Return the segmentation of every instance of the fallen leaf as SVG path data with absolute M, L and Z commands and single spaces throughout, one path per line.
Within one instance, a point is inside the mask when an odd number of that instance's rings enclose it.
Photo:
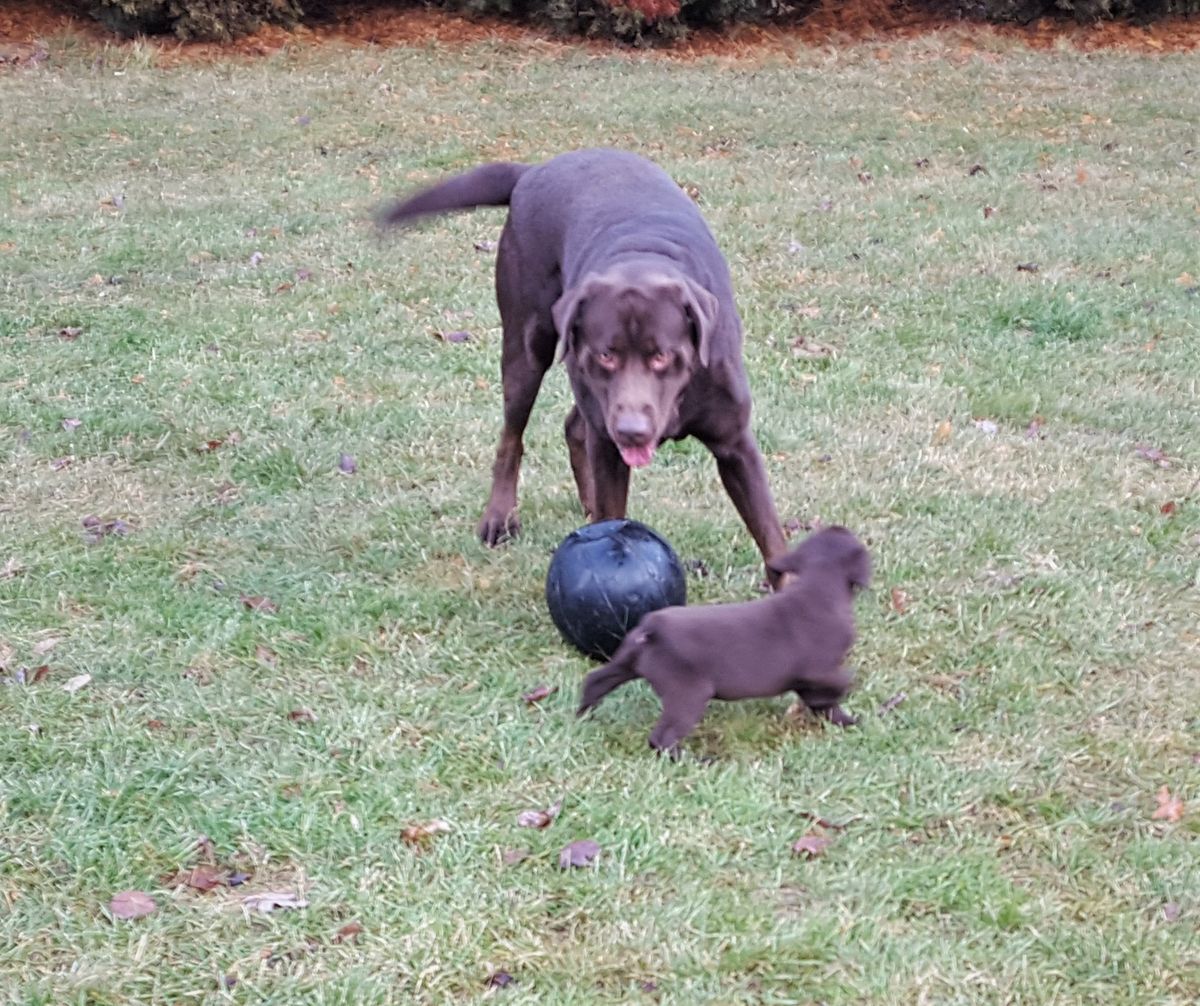
M 520 812 L 517 817 L 518 826 L 523 827 L 541 829 L 545 828 L 553 822 L 561 812 L 563 801 L 559 800 L 545 810 L 531 809 Z
M 933 433 L 931 442 L 933 446 L 942 446 L 948 443 L 951 439 L 953 431 L 952 423 L 948 420 L 944 420 L 938 424 Z
M 996 209 L 989 205 L 985 205 L 983 208 L 983 216 L 985 220 L 990 218 L 995 215 Z
M 829 830 L 842 831 L 847 828 L 847 824 L 841 823 L 836 823 L 822 817 L 812 812 L 801 812 L 800 816 L 808 819 L 821 828 Z
M 203 861 L 212 862 L 215 860 L 215 847 L 210 837 L 204 834 L 200 834 L 195 843 L 195 852 Z
M 1182 914 L 1181 907 L 1177 902 L 1168 902 L 1163 906 L 1162 913 L 1164 921 L 1169 922 L 1174 922 L 1178 920 Z
M 890 605 L 893 611 L 899 614 L 905 614 L 908 608 L 909 596 L 903 589 L 897 587 L 893 587 L 890 592 Z
M 278 611 L 278 606 L 267 597 L 258 595 L 241 595 L 240 600 L 244 607 L 249 610 L 262 613 L 273 614 Z
M 61 423 L 62 428 L 68 432 L 73 431 L 82 425 L 82 420 L 75 418 L 64 418 Z
M 298 722 L 311 723 L 317 721 L 317 716 L 310 709 L 304 708 L 291 709 L 286 717 L 293 722 Z
M 249 258 L 249 263 L 252 267 L 256 267 L 264 260 L 265 256 L 259 251 L 254 251 Z
M 126 536 L 132 529 L 128 523 L 121 519 L 105 520 L 94 515 L 88 515 L 81 519 L 81 524 L 87 533 L 84 539 L 91 544 L 96 544 L 111 535 Z
M 25 564 L 14 556 L 8 559 L 0 570 L 0 580 L 12 579 L 25 570 Z
M 832 842 L 830 838 L 815 832 L 810 832 L 792 844 L 791 850 L 794 855 L 810 859 L 822 856 Z
M 50 468 L 54 471 L 61 471 L 70 465 L 74 459 L 71 455 L 53 459 L 50 463 Z
M 357 464 L 355 459 L 352 455 L 345 453 L 339 453 L 338 470 L 341 474 L 349 475 L 357 473 Z
M 364 930 L 363 926 L 357 922 L 350 922 L 340 928 L 333 937 L 333 943 L 338 944 L 356 941 L 356 939 Z
M 880 706 L 879 715 L 885 715 L 896 709 L 900 705 L 907 699 L 907 694 L 901 691 L 894 694 L 890 697 Z
M 590 865 L 599 854 L 601 850 L 599 844 L 589 838 L 570 843 L 561 850 L 559 860 L 560 869 L 568 869 L 574 867 L 584 867 Z
M 1157 806 L 1152 815 L 1152 820 L 1162 820 L 1172 823 L 1178 822 L 1182 819 L 1185 807 L 1184 803 L 1180 797 L 1172 795 L 1167 785 L 1162 785 L 1156 795 Z
M 92 676 L 86 672 L 72 677 L 62 686 L 64 691 L 73 694 L 85 687 L 92 681 Z
M 61 637 L 47 637 L 35 643 L 31 649 L 35 655 L 43 655 L 56 648 L 61 641 Z
M 1015 270 L 1019 272 L 1038 273 L 1040 269 L 1038 264 L 1033 262 L 1029 262 L 1025 263 L 1018 263 Z
M 497 242 L 489 239 L 484 239 L 474 242 L 474 249 L 483 252 L 490 252 L 496 250 L 497 246 Z
M 225 444 L 224 438 L 213 438 L 204 442 L 195 448 L 198 453 L 205 453 L 215 451 Z
M 81 327 L 73 326 L 60 328 L 57 334 L 59 338 L 65 341 L 76 341 L 84 331 Z
M 791 343 L 791 350 L 794 357 L 801 358 L 814 359 L 829 358 L 834 355 L 832 347 L 815 341 L 808 340 L 805 336 L 800 335 Z
M 147 894 L 140 891 L 129 890 L 117 893 L 109 902 L 108 909 L 115 918 L 126 920 L 132 920 L 144 917 L 156 911 L 157 906 L 154 900 Z
M 438 330 L 433 333 L 436 338 L 446 343 L 455 344 L 464 343 L 470 340 L 470 333 L 466 331 L 442 331 Z
M 246 911 L 256 911 L 266 914 L 282 909 L 301 909 L 308 906 L 308 901 L 295 892 L 287 891 L 270 891 L 245 895 L 241 903 Z
M 276 653 L 264 645 L 258 644 L 255 649 L 255 657 L 258 662 L 270 667 L 274 667 L 277 663 L 278 657 Z
M 1041 438 L 1041 431 L 1044 423 L 1041 417 L 1035 416 L 1030 422 L 1025 432 L 1025 438 L 1033 440 Z
M 1163 468 L 1170 467 L 1171 463 L 1164 452 L 1159 448 L 1143 443 L 1135 446 L 1135 453 L 1138 457 L 1151 462 L 1157 466 Z
M 227 879 L 227 883 L 229 887 L 237 887 L 242 885 L 252 878 L 249 873 L 241 872 L 236 872 L 229 875 Z
M 521 696 L 522 700 L 528 704 L 535 704 L 555 693 L 559 688 L 555 685 L 539 684 L 533 689 L 525 693 Z
M 993 420 L 987 419 L 973 420 L 973 425 L 988 437 L 992 437 L 996 435 L 998 431 L 998 426 Z
M 1088 180 L 1089 176 L 1087 171 L 1083 167 L 1079 167 L 1076 172 L 1075 177 L 1075 181 L 1077 185 L 1084 185 Z
M 36 684 L 43 680 L 49 674 L 50 670 L 49 665 L 43 664 L 34 668 L 27 673 L 27 682 L 30 684 Z
M 1177 505 L 1174 501 L 1168 501 L 1160 506 L 1160 513 L 1166 516 L 1170 516 L 1176 513 Z
M 529 857 L 529 850 L 522 848 L 514 848 L 510 849 L 506 849 L 502 852 L 501 861 L 504 866 L 509 867 L 517 865 Z
M 972 165 L 968 171 L 968 176 L 976 176 L 980 174 L 988 174 L 986 167 L 981 164 L 977 163 Z
M 449 823 L 441 819 L 435 819 L 426 823 L 413 825 L 404 828 L 401 833 L 401 837 L 404 842 L 410 845 L 418 846 L 426 844 L 436 835 L 450 832 L 452 830 Z
M 922 157 L 914 161 L 914 166 L 919 169 L 924 169 L 931 166 L 930 158 Z
M 154 731 L 160 731 L 166 729 L 168 725 L 166 722 L 160 719 L 151 719 L 146 722 L 147 729 Z
M 198 891 L 206 893 L 215 889 L 226 885 L 226 879 L 225 871 L 215 866 L 202 865 L 178 872 L 167 881 L 168 885 L 174 887 L 186 886 Z

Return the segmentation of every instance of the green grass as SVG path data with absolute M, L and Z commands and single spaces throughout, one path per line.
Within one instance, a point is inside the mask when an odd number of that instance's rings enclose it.
M 52 39 L 48 65 L 0 75 L 0 444 L 0 675 L 49 664 L 43 681 L 0 688 L 0 1000 L 17 1004 L 522 1002 L 556 1004 L 1181 1004 L 1200 997 L 1200 462 L 1197 135 L 1200 71 L 1193 57 L 1028 52 L 1005 41 L 964 57 L 953 35 L 895 43 L 885 64 L 858 46 L 741 63 L 695 62 L 530 45 L 298 50 L 259 61 L 158 68 L 148 47 L 95 51 L 70 38 Z M 642 685 L 623 689 L 586 723 L 571 715 L 585 663 L 557 640 L 540 598 L 549 551 L 579 520 L 560 432 L 569 397 L 561 370 L 551 374 L 528 434 L 520 542 L 493 553 L 473 541 L 499 426 L 498 323 L 489 277 L 500 212 L 451 218 L 381 242 L 367 218 L 385 197 L 493 157 L 532 160 L 590 143 L 633 147 L 694 186 L 736 276 L 760 434 L 783 517 L 845 522 L 870 541 L 879 582 L 859 603 L 860 729 L 839 733 L 785 717 L 785 700 L 715 706 L 676 763 L 653 759 L 644 744 L 657 704 Z M 762 571 L 703 449 L 681 443 L 635 479 L 630 508 L 711 571 L 689 585 L 697 602 L 753 597 Z M 164 880 L 194 862 L 198 835 L 210 836 L 218 861 L 253 874 L 245 886 L 202 894 Z M 812 813 L 847 825 L 819 860 L 790 855 Z M 243 891 L 302 890 L 310 907 L 263 916 L 241 911 Z M 117 890 L 148 890 L 160 907 L 144 920 L 114 923 L 103 908 Z M 578 837 L 602 844 L 595 869 L 558 871 L 557 851 Z M 517 828 L 516 814 L 564 799 L 563 813 L 545 832 Z M 130 523 L 130 534 L 85 542 L 86 515 Z M 1181 822 L 1153 820 L 1159 786 L 1188 802 Z M 453 829 L 414 850 L 401 831 L 436 818 Z M 833 348 L 831 359 L 792 354 L 799 335 Z M 538 709 L 519 698 L 539 681 L 559 687 Z M 276 614 L 246 610 L 241 595 L 270 597 Z M 434 331 L 469 329 L 467 344 L 442 344 Z M 357 458 L 356 475 L 336 471 L 340 452 Z M 518 984 L 489 992 L 496 969 Z

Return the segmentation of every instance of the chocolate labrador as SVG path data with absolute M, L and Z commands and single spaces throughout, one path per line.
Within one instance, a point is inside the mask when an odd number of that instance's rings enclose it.
M 585 677 L 579 716 L 596 706 L 609 692 L 638 677 L 647 680 L 662 702 L 662 713 L 649 738 L 650 747 L 671 752 L 701 719 L 710 701 L 773 697 L 792 690 L 814 712 L 843 727 L 856 722 L 838 705 L 853 683 L 852 673 L 842 664 L 856 637 L 852 607 L 854 591 L 869 584 L 872 566 L 866 549 L 849 530 L 835 525 L 812 534 L 794 550 L 767 563 L 782 578 L 779 591 L 750 602 L 703 606 L 664 608 L 646 615 L 624 640 L 611 661 Z
M 765 560 L 784 551 L 785 542 L 767 481 L 764 463 L 750 428 L 751 398 L 742 359 L 742 331 L 727 265 L 696 206 L 661 168 L 634 154 L 610 149 L 588 149 L 561 155 L 539 165 L 489 163 L 391 205 L 379 217 L 385 226 L 405 223 L 426 215 L 483 206 L 510 207 L 497 252 L 496 289 L 503 330 L 502 369 L 504 424 L 494 464 L 491 493 L 477 531 L 484 542 L 494 546 L 518 533 L 517 488 L 525 426 L 544 375 L 560 351 L 576 399 L 564 428 L 580 502 L 593 521 L 625 517 L 630 469 L 649 465 L 661 441 L 695 435 L 714 454 L 721 480 Z

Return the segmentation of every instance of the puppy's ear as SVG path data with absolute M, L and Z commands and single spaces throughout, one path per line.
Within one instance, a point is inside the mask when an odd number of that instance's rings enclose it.
M 765 561 L 766 568 L 780 577 L 780 587 L 785 586 L 789 578 L 799 574 L 804 564 L 804 560 L 800 553 L 800 549 L 796 548 L 788 552 L 771 557 Z
M 692 323 L 698 361 L 703 368 L 708 366 L 713 333 L 715 329 L 719 310 L 719 302 L 713 294 L 690 278 L 684 276 L 679 283 L 679 289 L 684 307 Z

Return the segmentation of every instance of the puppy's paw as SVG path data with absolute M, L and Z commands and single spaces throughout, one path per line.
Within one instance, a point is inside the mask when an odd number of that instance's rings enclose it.
M 815 711 L 822 717 L 826 719 L 833 724 L 840 727 L 851 727 L 857 725 L 857 719 L 849 714 L 838 704 L 837 704 Z

